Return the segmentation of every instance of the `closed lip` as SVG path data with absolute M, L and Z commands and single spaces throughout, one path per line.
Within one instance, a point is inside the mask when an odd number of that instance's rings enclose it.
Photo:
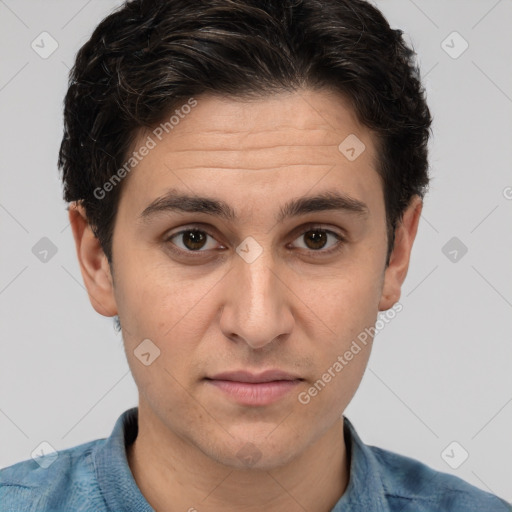
M 276 369 L 271 369 L 258 374 L 245 371 L 237 371 L 223 372 L 210 377 L 206 377 L 207 380 L 219 380 L 250 383 L 262 383 L 276 381 L 288 381 L 303 380 L 303 379 L 295 375 Z

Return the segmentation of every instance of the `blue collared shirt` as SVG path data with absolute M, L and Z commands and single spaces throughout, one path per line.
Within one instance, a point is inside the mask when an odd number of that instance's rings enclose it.
M 137 407 L 124 412 L 117 421 L 109 438 L 92 441 L 33 460 L 24 461 L 0 470 L 0 512 L 154 512 L 138 488 L 127 461 L 126 446 L 133 443 L 137 435 Z M 350 462 L 350 475 L 347 489 L 331 512 L 478 512 L 512 512 L 512 506 L 501 499 L 479 489 L 452 475 L 436 471 L 413 459 L 363 443 L 349 420 L 344 416 L 344 434 Z M 202 510 L 198 503 L 195 508 Z

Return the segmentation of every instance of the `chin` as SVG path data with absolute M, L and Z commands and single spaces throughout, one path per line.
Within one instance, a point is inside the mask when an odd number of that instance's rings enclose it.
M 299 455 L 301 448 L 294 444 L 287 444 L 286 440 L 291 441 L 291 436 L 289 435 L 282 439 L 275 436 L 270 441 L 268 437 L 268 432 L 259 436 L 248 436 L 246 431 L 244 436 L 233 436 L 225 446 L 210 446 L 210 453 L 207 453 L 211 458 L 228 467 L 238 470 L 255 470 L 268 471 L 285 465 Z

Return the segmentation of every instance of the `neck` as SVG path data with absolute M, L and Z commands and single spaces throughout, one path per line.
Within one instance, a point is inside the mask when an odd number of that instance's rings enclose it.
M 138 435 L 134 443 L 127 448 L 128 462 L 136 483 L 149 504 L 158 512 L 201 512 L 205 510 L 212 512 L 234 512 L 242 509 L 247 512 L 265 511 L 270 512 L 301 512 L 305 510 L 319 512 L 330 512 L 347 488 L 349 474 L 349 464 L 344 441 L 342 416 L 327 431 L 293 459 L 281 466 L 269 469 L 240 469 L 226 466 L 208 456 L 194 445 L 171 431 L 139 405 Z

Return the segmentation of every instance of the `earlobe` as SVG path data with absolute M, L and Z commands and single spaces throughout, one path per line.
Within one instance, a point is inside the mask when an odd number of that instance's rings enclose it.
M 379 311 L 384 311 L 391 308 L 400 298 L 401 294 L 401 287 L 407 275 L 412 248 L 417 232 L 418 226 L 423 204 L 422 200 L 418 195 L 414 195 L 411 201 L 395 231 L 395 244 L 391 255 L 389 264 L 385 271 L 384 280 L 379 307 Z
M 113 282 L 108 261 L 99 241 L 93 232 L 88 222 L 83 206 L 76 202 L 69 204 L 69 218 L 75 242 L 76 250 L 81 272 L 92 306 L 99 314 L 109 317 L 113 316 L 117 314 L 117 308 L 114 295 Z

